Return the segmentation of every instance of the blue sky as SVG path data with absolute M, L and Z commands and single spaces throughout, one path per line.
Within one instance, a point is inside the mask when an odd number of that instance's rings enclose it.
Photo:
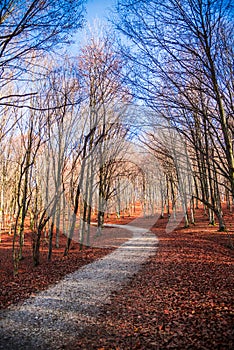
M 111 13 L 110 12 L 111 7 L 114 7 L 116 0 L 87 0 L 87 4 L 85 5 L 87 13 L 86 12 L 85 18 L 90 25 L 92 26 L 93 22 L 96 19 L 100 19 L 101 21 L 105 21 L 107 16 Z M 85 27 L 84 30 L 82 30 L 78 31 L 76 35 L 73 37 L 74 43 L 69 46 L 68 51 L 71 55 L 76 55 L 79 51 L 80 44 L 82 44 L 82 39 L 85 31 Z
M 108 10 L 115 4 L 115 0 L 88 0 L 87 3 L 86 7 L 87 9 L 87 20 L 91 22 L 92 22 L 92 20 L 98 17 L 99 18 L 104 20 L 106 18 L 104 17 L 108 15 Z

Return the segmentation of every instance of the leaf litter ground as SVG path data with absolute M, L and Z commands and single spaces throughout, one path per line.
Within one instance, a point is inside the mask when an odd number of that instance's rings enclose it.
M 207 225 L 207 220 L 200 210 L 198 223 L 193 227 L 186 229 L 181 226 L 171 233 L 165 233 L 166 219 L 159 220 L 152 230 L 159 239 L 159 247 L 157 251 L 127 285 L 118 292 L 112 295 L 111 303 L 103 308 L 96 324 L 75 335 L 75 340 L 63 348 L 68 349 L 192 349 L 233 349 L 234 345 L 233 324 L 233 251 L 228 247 L 229 241 L 227 233 L 217 233 L 217 227 L 211 227 Z M 1 304 L 3 308 L 14 302 L 19 302 L 33 292 L 44 289 L 50 284 L 59 280 L 66 274 L 110 252 L 110 248 L 90 248 L 83 251 L 80 255 L 76 252 L 64 261 L 61 256 L 50 263 L 43 262 L 41 266 L 37 268 L 24 270 L 17 278 L 12 278 L 10 273 L 6 274 L 7 279 L 1 279 L 2 287 Z M 231 225 L 233 221 L 233 215 L 226 216 L 229 227 L 229 238 L 233 239 L 233 233 Z M 10 269 L 9 263 L 3 261 L 2 269 Z
M 76 344 L 71 344 L 70 349 L 151 349 L 220 349 L 234 349 L 233 316 L 233 250 L 229 249 L 230 237 L 233 241 L 233 231 L 229 232 L 229 239 L 226 233 L 217 233 L 217 227 L 211 227 L 207 225 L 207 219 L 200 210 L 198 223 L 193 227 L 184 230 L 182 223 L 175 231 L 165 234 L 166 219 L 159 220 L 153 229 L 159 240 L 159 246 L 155 256 L 151 257 L 138 274 L 119 292 L 112 295 L 111 304 L 104 308 L 95 327 L 78 336 Z M 229 228 L 234 216 L 229 214 L 226 218 Z

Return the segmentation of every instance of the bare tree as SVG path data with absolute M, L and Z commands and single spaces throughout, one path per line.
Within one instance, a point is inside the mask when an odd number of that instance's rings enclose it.
M 83 10 L 84 0 L 61 1 L 49 0 L 41 1 L 43 0 L 5 0 L 0 2 L 0 68 L 1 72 L 0 77 L 0 87 L 4 86 L 11 80 L 17 81 L 20 77 L 26 79 L 25 71 L 28 70 L 27 75 L 30 74 L 31 64 L 28 55 L 34 53 L 34 55 L 38 54 L 44 51 L 53 50 L 56 46 L 69 42 L 68 37 L 81 27 L 83 20 Z M 23 97 L 20 91 L 18 94 L 11 94 L 0 96 L 0 104 L 13 104 L 13 98 Z
M 14 274 L 18 274 L 18 264 L 22 257 L 22 253 L 24 242 L 24 235 L 25 221 L 29 206 L 32 192 L 30 186 L 32 168 L 43 138 L 41 132 L 43 132 L 41 128 L 41 120 L 37 119 L 34 112 L 30 110 L 29 115 L 26 111 L 25 118 L 21 118 L 18 125 L 20 131 L 19 138 L 21 150 L 19 159 L 18 170 L 19 172 L 17 181 L 16 202 L 16 220 L 14 228 L 13 247 Z
M 206 132 L 207 139 L 214 150 L 212 160 L 212 169 L 216 168 L 216 173 L 210 174 L 210 179 L 218 178 L 215 174 L 220 173 L 226 178 L 226 183 L 233 197 L 234 189 L 233 122 L 233 102 L 231 96 L 233 92 L 233 21 L 231 1 L 224 1 L 216 0 L 211 2 L 206 0 L 181 1 L 169 0 L 162 2 L 155 0 L 148 2 L 143 0 L 138 2 L 120 0 L 118 4 L 119 20 L 117 24 L 118 29 L 129 38 L 129 43 L 133 45 L 133 50 L 122 48 L 130 63 L 135 69 L 135 74 L 129 76 L 138 97 L 142 99 L 155 111 L 169 120 L 172 126 L 186 137 L 189 143 L 191 142 L 191 129 L 196 127 L 197 120 L 202 120 L 202 133 Z M 207 205 L 219 215 L 219 212 L 209 196 Z M 217 181 L 211 190 L 214 196 L 218 189 Z M 208 166 L 209 152 L 205 157 L 207 171 L 209 171 Z M 209 149 L 202 148 L 200 155 Z M 201 200 L 206 201 L 204 195 Z
M 86 234 L 87 244 L 89 240 L 89 230 L 91 218 L 92 202 L 95 189 L 95 177 L 98 177 L 99 195 L 99 216 L 100 228 L 104 211 L 102 207 L 105 200 L 104 191 L 107 196 L 107 181 L 106 164 L 113 164 L 113 159 L 117 155 L 112 153 L 112 159 L 110 159 L 110 149 L 107 157 L 107 150 L 111 145 L 110 139 L 111 135 L 117 138 L 117 132 L 112 130 L 120 130 L 121 116 L 125 111 L 124 107 L 129 100 L 130 96 L 122 81 L 122 61 L 120 55 L 115 51 L 113 34 L 103 31 L 102 35 L 99 33 L 88 33 L 88 38 L 87 43 L 81 50 L 81 55 L 77 58 L 79 75 L 81 78 L 81 83 L 88 99 L 84 103 L 84 113 L 86 121 L 85 131 L 87 135 L 83 137 L 83 149 L 80 154 L 81 160 L 81 169 L 79 182 L 78 182 L 76 203 L 78 204 L 81 192 L 83 199 L 80 216 L 80 241 L 82 245 Z M 74 221 L 78 211 L 78 205 L 74 205 Z

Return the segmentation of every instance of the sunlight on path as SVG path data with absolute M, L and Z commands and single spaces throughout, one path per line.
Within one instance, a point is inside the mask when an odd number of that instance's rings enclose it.
M 112 292 L 118 290 L 132 276 L 138 271 L 141 266 L 149 257 L 155 253 L 158 241 L 155 235 L 151 233 L 146 229 L 128 225 L 107 225 L 109 226 L 127 229 L 133 232 L 133 237 L 122 245 L 112 253 L 99 260 L 93 262 L 66 276 L 62 281 L 37 295 L 28 299 L 20 306 L 12 307 L 0 313 L 0 349 L 22 349 L 26 350 L 37 349 L 61 349 L 75 338 L 80 331 L 85 331 L 85 328 L 92 324 L 96 323 L 101 306 L 110 302 L 110 297 Z

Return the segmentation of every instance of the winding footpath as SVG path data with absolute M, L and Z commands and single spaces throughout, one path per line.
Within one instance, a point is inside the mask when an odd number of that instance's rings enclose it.
M 35 349 L 48 350 L 65 349 L 72 343 L 79 332 L 85 332 L 86 327 L 96 323 L 100 309 L 105 304 L 110 303 L 110 297 L 112 292 L 120 289 L 123 284 L 136 273 L 144 262 L 156 251 L 158 241 L 155 235 L 151 233 L 146 229 L 128 225 L 123 225 L 125 229 L 132 231 L 133 237 L 123 244 L 117 249 L 103 258 L 81 268 L 75 272 L 68 275 L 61 281 L 57 284 L 42 292 L 38 293 L 35 297 L 31 297 L 19 306 L 14 306 L 1 312 L 0 317 L 0 349 L 9 350 L 30 350 Z M 113 227 L 124 228 L 121 225 L 108 225 Z

